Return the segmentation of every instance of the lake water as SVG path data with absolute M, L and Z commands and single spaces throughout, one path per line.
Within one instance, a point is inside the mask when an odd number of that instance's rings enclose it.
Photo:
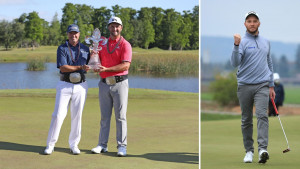
M 43 71 L 26 71 L 27 63 L 0 63 L 0 89 L 40 89 L 55 88 L 56 84 L 59 80 L 59 69 L 56 68 L 56 63 L 47 63 L 47 70 Z M 152 89 L 174 91 L 178 91 L 198 93 L 199 89 L 199 81 L 198 77 L 185 77 L 181 76 L 173 77 L 157 77 L 150 75 L 143 74 L 139 75 L 133 75 L 129 73 L 129 84 L 130 88 L 135 88 Z M 87 75 L 87 79 L 89 87 L 93 88 L 98 87 L 99 75 L 89 72 Z

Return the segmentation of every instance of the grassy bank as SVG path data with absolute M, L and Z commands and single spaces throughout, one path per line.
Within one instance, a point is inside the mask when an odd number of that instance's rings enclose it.
M 256 168 L 273 169 L 281 169 L 285 168 L 290 169 L 295 169 L 299 168 L 300 162 L 299 163 L 300 151 L 298 148 L 300 144 L 299 140 L 300 136 L 297 129 L 299 125 L 300 116 L 283 116 L 281 119 L 290 144 L 291 150 L 290 152 L 283 154 L 282 151 L 287 148 L 284 136 L 277 117 L 269 118 L 269 143 L 268 150 L 270 154 L 270 159 L 264 166 L 258 163 L 257 141 L 256 121 L 254 118 L 254 135 L 253 133 L 255 153 L 254 154 L 254 162 L 245 164 L 243 160 L 245 153 L 243 145 L 242 135 L 240 125 L 240 119 L 227 120 L 205 121 L 201 121 L 201 168 L 206 169 L 215 169 L 219 168 L 226 169 L 252 169 Z
M 128 156 L 124 158 L 116 157 L 115 121 L 113 116 L 108 147 L 110 152 L 98 155 L 90 154 L 90 149 L 96 146 L 98 140 L 100 115 L 98 99 L 98 88 L 91 88 L 88 92 L 88 96 L 83 114 L 82 129 L 82 137 L 79 146 L 82 152 L 79 156 L 70 155 L 68 147 L 68 138 L 70 130 L 70 112 L 65 119 L 55 151 L 52 155 L 46 156 L 41 154 L 45 147 L 47 136 L 55 101 L 55 89 L 5 90 L 0 90 L 0 131 L 1 135 L 0 142 L 0 160 L 1 168 L 69 168 L 103 168 L 112 169 L 117 168 L 128 169 L 135 168 L 152 169 L 154 168 L 165 169 L 199 168 L 198 160 L 199 140 L 198 130 L 199 125 L 198 94 L 192 93 L 161 91 L 156 90 L 134 89 L 130 89 L 129 94 L 129 101 L 127 117 L 128 121 Z
M 204 113 L 202 111 L 201 116 L 201 122 L 204 121 L 209 121 L 224 120 L 240 119 L 241 119 L 241 115 L 236 115 L 224 114 L 220 114 Z
M 43 47 L 36 48 L 33 50 L 30 48 L 14 48 L 10 50 L 7 51 L 3 50 L 0 51 L 0 63 L 3 62 L 26 62 L 31 59 L 37 58 L 51 62 L 55 62 L 56 60 L 56 54 L 57 46 L 41 46 Z
M 199 68 L 199 50 L 185 51 L 174 51 L 162 50 L 157 48 L 149 49 L 149 50 L 138 48 L 133 48 L 133 57 L 130 70 L 132 72 L 145 72 L 149 73 L 172 74 L 186 74 L 198 76 Z M 37 58 L 51 62 L 56 62 L 56 54 L 57 46 L 42 46 L 33 50 L 24 48 L 18 49 L 17 48 L 7 51 L 0 51 L 0 63 L 7 62 L 26 62 L 31 59 Z

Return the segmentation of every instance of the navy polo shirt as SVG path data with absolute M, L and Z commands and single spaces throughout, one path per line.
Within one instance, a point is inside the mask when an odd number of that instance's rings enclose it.
M 57 68 L 58 68 L 64 65 L 76 66 L 88 64 L 90 58 L 90 54 L 89 49 L 88 47 L 79 42 L 76 46 L 72 46 L 67 40 L 66 43 L 63 44 L 58 47 L 57 52 Z M 83 70 L 78 70 L 80 71 L 75 71 L 78 72 L 87 73 Z M 79 57 L 78 59 L 79 46 L 80 44 L 80 50 Z M 71 51 L 72 52 L 72 56 L 71 56 L 70 51 Z M 70 58 L 73 57 L 73 61 L 72 58 Z M 60 73 L 64 74 L 61 72 L 60 72 Z M 69 45 L 69 48 L 68 47 Z M 70 50 L 69 49 L 70 48 Z

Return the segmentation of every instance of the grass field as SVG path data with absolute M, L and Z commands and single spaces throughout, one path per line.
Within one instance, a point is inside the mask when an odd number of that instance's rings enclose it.
M 300 98 L 299 100 L 300 90 L 300 86 L 293 86 L 287 85 L 285 86 L 284 87 L 285 93 L 285 97 L 284 104 L 300 104 Z M 201 100 L 208 100 L 212 101 L 213 99 L 213 93 L 208 91 L 204 92 L 201 92 Z
M 135 89 L 130 89 L 128 111 L 127 115 L 128 123 L 128 156 L 123 158 L 116 157 L 115 122 L 113 115 L 112 119 L 111 129 L 108 147 L 110 152 L 103 154 L 91 154 L 90 151 L 96 145 L 98 140 L 100 115 L 98 99 L 97 95 L 98 89 L 93 88 L 89 89 L 88 96 L 83 114 L 82 129 L 82 137 L 79 146 L 81 150 L 81 154 L 76 156 L 69 153 L 68 140 L 70 129 L 70 112 L 67 116 L 62 127 L 59 139 L 56 145 L 55 151 L 51 156 L 41 155 L 44 149 L 46 144 L 47 135 L 50 124 L 55 101 L 55 89 L 5 90 L 0 90 L 0 169 L 34 169 L 38 168 L 47 169 L 70 168 L 87 169 L 91 168 L 112 169 L 116 168 L 121 169 L 195 169 L 199 167 L 199 133 L 199 112 L 198 108 L 199 100 L 198 94 L 194 93 L 174 92 L 153 90 Z
M 257 169 L 261 168 L 268 169 L 298 169 L 300 165 L 300 149 L 298 148 L 300 145 L 299 138 L 300 140 L 299 130 L 298 132 L 300 116 L 285 116 L 280 118 L 282 122 L 290 145 L 291 151 L 284 154 L 281 152 L 286 149 L 287 145 L 277 117 L 269 118 L 269 144 L 268 151 L 270 155 L 270 160 L 265 164 L 258 164 L 258 158 L 257 145 L 256 119 L 254 119 L 254 133 L 253 137 L 255 141 L 254 148 L 255 146 L 254 162 L 245 164 L 243 160 L 245 154 L 242 139 L 241 126 L 240 118 L 236 120 L 236 116 L 231 116 L 233 119 L 222 120 L 215 115 L 212 117 L 208 117 L 205 115 L 207 119 L 201 121 L 201 169 Z

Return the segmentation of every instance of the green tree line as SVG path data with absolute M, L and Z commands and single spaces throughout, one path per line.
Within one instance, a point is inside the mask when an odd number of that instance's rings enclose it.
M 149 7 L 144 7 L 139 10 L 136 10 L 128 7 L 124 8 L 117 5 L 109 9 L 105 7 L 95 8 L 91 6 L 78 4 L 66 3 L 62 10 L 63 13 L 60 22 L 56 13 L 50 23 L 39 17 L 38 13 L 34 11 L 28 14 L 24 13 L 18 18 L 10 22 L 5 20 L 0 21 L 0 45 L 5 47 L 6 49 L 16 47 L 37 47 L 40 45 L 58 45 L 64 42 L 67 37 L 66 31 L 68 25 L 75 23 L 80 27 L 81 36 L 79 41 L 83 42 L 85 37 L 91 35 L 94 29 L 98 27 L 101 32 L 102 36 L 108 37 L 107 25 L 108 21 L 111 16 L 116 16 L 120 17 L 123 23 L 123 28 L 122 35 L 130 42 L 133 47 L 140 47 L 146 49 L 156 47 L 163 49 L 174 50 L 182 50 L 199 49 L 199 6 L 195 6 L 192 10 L 185 11 L 181 14 L 173 9 L 164 9 L 157 7 L 147 8 Z

